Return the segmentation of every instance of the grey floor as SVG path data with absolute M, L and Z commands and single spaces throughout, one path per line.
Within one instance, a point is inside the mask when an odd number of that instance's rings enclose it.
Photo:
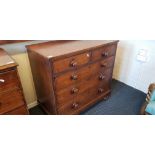
M 138 115 L 141 107 L 145 100 L 146 94 L 127 85 L 116 80 L 113 80 L 112 83 L 112 93 L 110 98 L 106 101 L 102 101 L 96 104 L 92 107 L 80 114 L 83 115 Z M 33 107 L 35 108 L 30 109 L 30 114 L 33 115 L 44 115 L 45 113 L 39 106 Z

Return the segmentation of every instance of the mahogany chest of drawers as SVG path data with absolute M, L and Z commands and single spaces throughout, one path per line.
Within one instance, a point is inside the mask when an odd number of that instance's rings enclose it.
M 28 53 L 32 70 L 35 85 L 37 94 L 38 102 L 43 109 L 49 114 L 64 114 L 62 115 L 71 114 L 78 114 L 94 104 L 99 101 L 106 99 L 110 95 L 111 89 L 111 83 L 114 64 L 117 46 L 118 41 L 88 41 L 53 41 L 27 46 Z
M 28 112 L 25 100 L 23 94 L 22 88 L 18 74 L 17 69 L 17 65 L 13 59 L 2 49 L 0 49 L 0 114 L 17 115 L 23 115 L 28 114 Z

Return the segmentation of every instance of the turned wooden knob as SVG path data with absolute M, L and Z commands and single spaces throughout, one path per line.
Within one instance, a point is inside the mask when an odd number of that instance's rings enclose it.
M 103 88 L 99 88 L 98 91 L 98 93 L 103 93 L 104 91 L 104 89 Z
M 72 67 L 76 67 L 77 66 L 77 62 L 73 60 L 72 62 L 71 60 L 70 66 Z
M 73 80 L 77 80 L 78 78 L 78 76 L 76 75 L 72 75 L 71 78 Z
M 72 88 L 71 93 L 73 94 L 78 93 L 79 89 L 75 88 Z
M 102 55 L 104 57 L 108 57 L 109 53 L 107 52 L 103 52 Z
M 105 77 L 102 73 L 99 77 L 100 80 L 104 80 L 105 78 Z
M 107 63 L 101 63 L 101 67 L 107 67 Z
M 75 103 L 72 104 L 72 108 L 75 109 L 77 109 L 79 106 L 79 104 L 75 102 Z

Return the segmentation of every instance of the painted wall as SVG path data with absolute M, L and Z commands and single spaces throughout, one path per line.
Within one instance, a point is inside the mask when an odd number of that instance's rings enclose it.
M 147 92 L 148 87 L 150 83 L 155 82 L 155 41 L 144 41 L 128 40 L 126 41 L 120 41 L 117 52 L 115 65 L 113 77 L 127 84 L 144 92 Z M 149 53 L 149 61 L 146 63 L 142 63 L 136 59 L 138 53 L 140 49 L 146 49 Z
M 155 82 L 155 41 L 120 41 L 118 48 L 117 53 L 113 77 L 125 83 L 142 91 L 146 92 L 148 86 L 151 82 Z M 27 104 L 30 104 L 36 101 L 36 95 L 30 66 L 28 57 L 25 46 L 29 44 L 42 42 L 44 41 L 35 41 L 31 42 L 21 43 L 6 45 L 1 45 L 0 47 L 5 49 L 16 61 L 19 65 L 18 69 L 20 76 Z M 148 49 L 150 53 L 150 61 L 147 63 L 141 63 L 136 60 L 136 55 L 139 50 L 140 49 Z

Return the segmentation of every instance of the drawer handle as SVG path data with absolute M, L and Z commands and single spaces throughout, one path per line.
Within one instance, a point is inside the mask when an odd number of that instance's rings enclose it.
M 79 89 L 75 88 L 74 87 L 71 91 L 72 94 L 78 93 Z
M 72 75 L 71 78 L 73 80 L 77 80 L 78 78 L 78 76 L 76 75 Z
M 75 103 L 72 104 L 72 108 L 75 109 L 77 109 L 79 106 L 79 104 L 75 102 Z
M 4 83 L 6 81 L 4 79 L 0 79 L 0 83 Z
M 105 78 L 105 77 L 102 73 L 99 77 L 100 80 L 104 80 Z
M 103 88 L 99 88 L 98 91 L 98 93 L 103 93 L 104 91 L 104 89 Z
M 107 63 L 101 63 L 101 67 L 107 67 Z
M 107 52 L 103 52 L 102 55 L 104 57 L 108 57 L 109 55 L 109 53 Z
M 77 66 L 77 62 L 73 61 L 71 61 L 70 66 L 72 67 L 76 67 Z

